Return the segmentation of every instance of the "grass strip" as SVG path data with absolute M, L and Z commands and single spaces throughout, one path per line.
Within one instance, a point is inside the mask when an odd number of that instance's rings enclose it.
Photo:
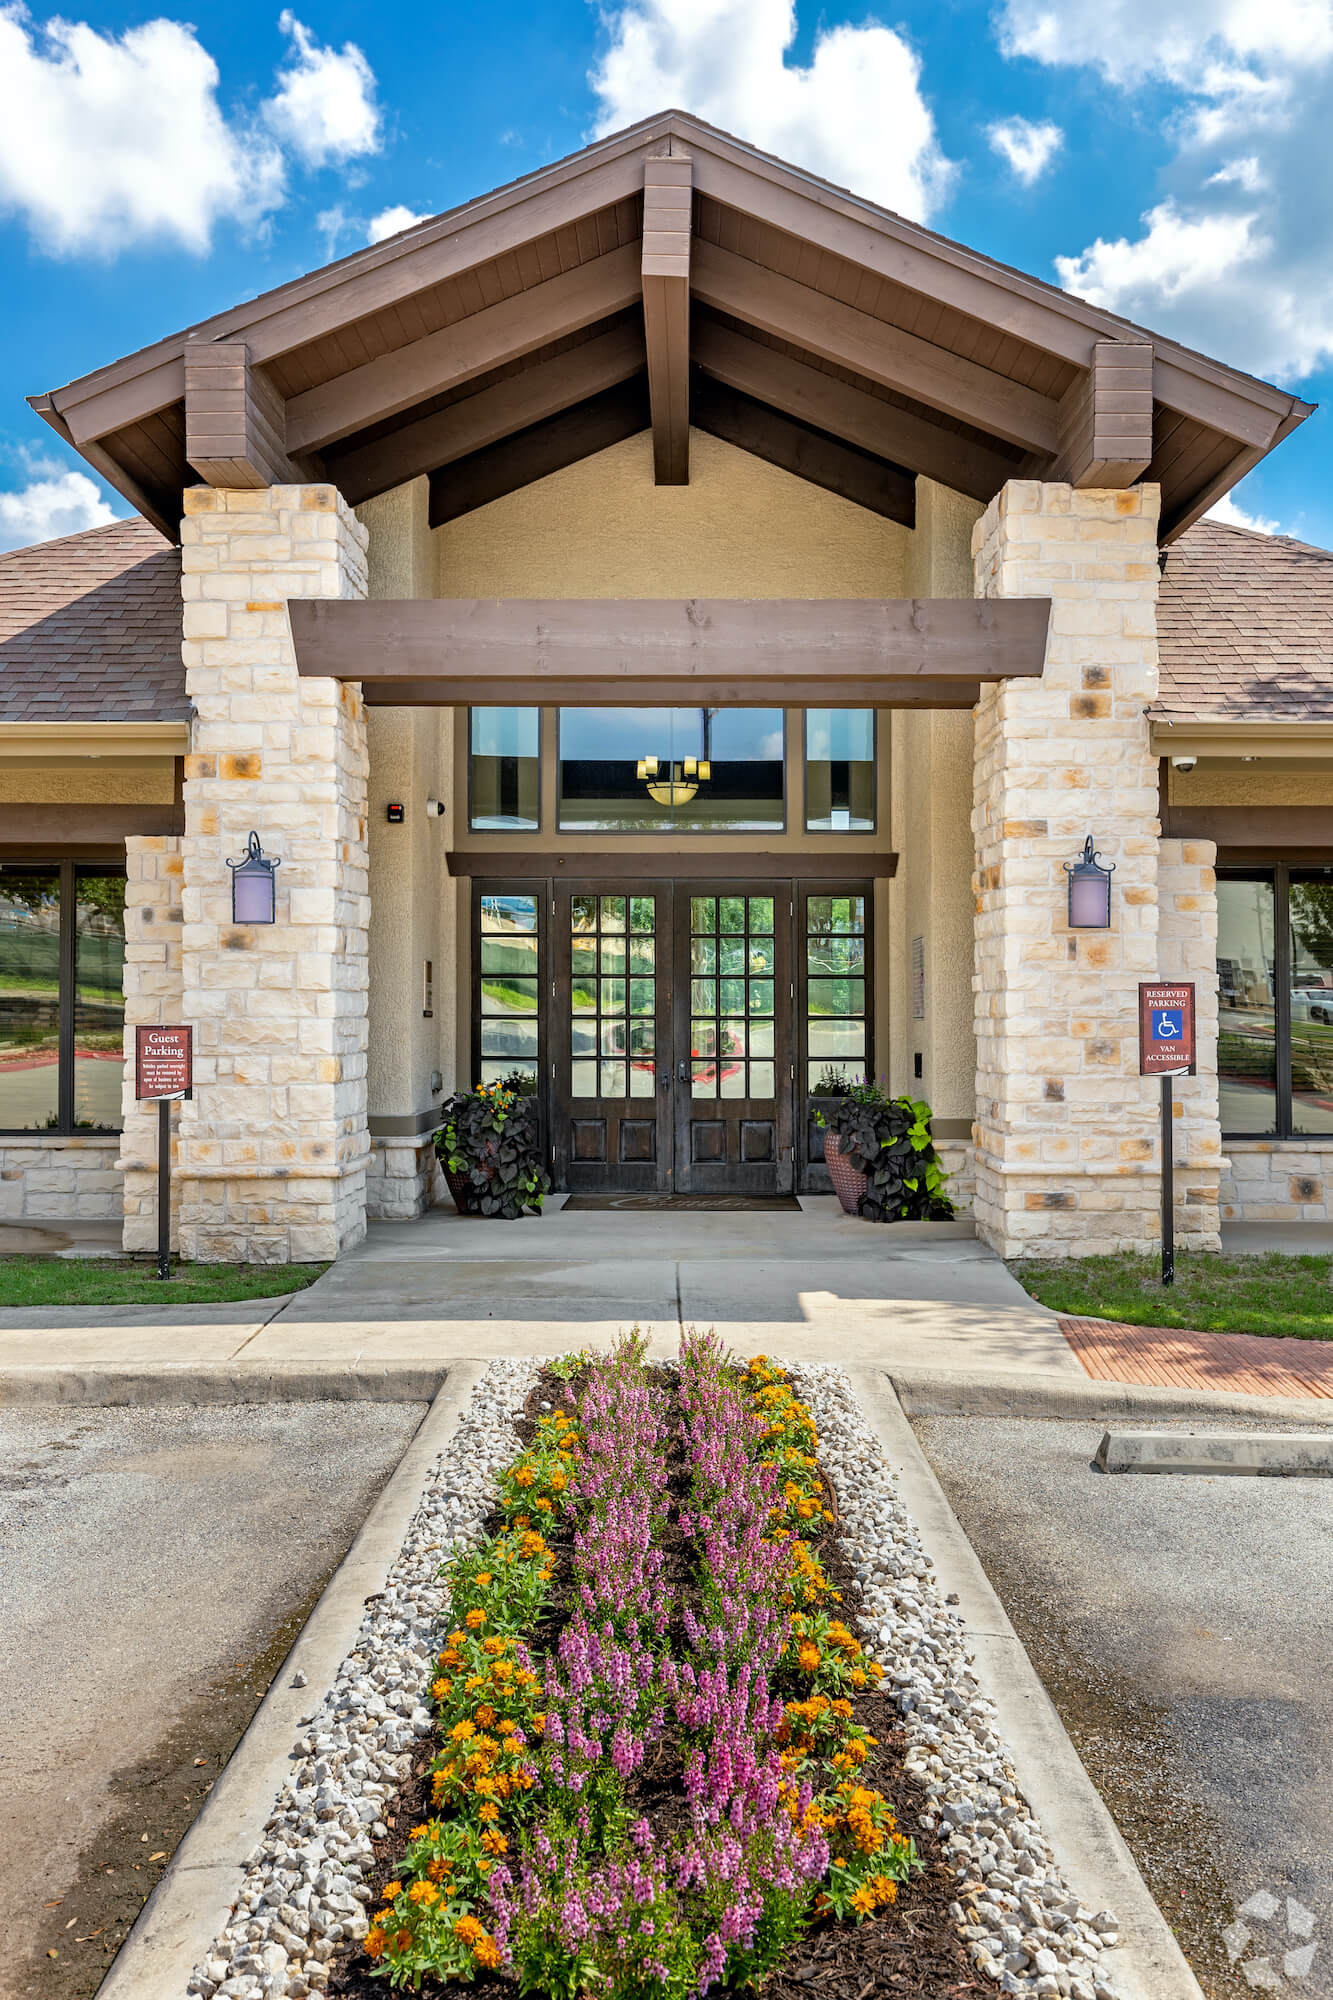
M 1333 1340 L 1333 1256 L 1274 1252 L 1244 1256 L 1189 1252 L 1177 1254 L 1175 1285 L 1163 1288 L 1158 1256 L 1122 1253 L 1049 1263 L 1032 1260 L 1015 1261 L 1009 1266 L 1029 1294 L 1056 1312 L 1071 1317 L 1088 1316 L 1137 1325 L 1315 1340 Z
M 325 1264 L 242 1265 L 176 1263 L 168 1280 L 158 1280 L 152 1262 L 125 1257 L 104 1259 L 16 1255 L 0 1257 L 0 1307 L 63 1306 L 214 1304 L 285 1295 L 309 1286 L 329 1267 Z

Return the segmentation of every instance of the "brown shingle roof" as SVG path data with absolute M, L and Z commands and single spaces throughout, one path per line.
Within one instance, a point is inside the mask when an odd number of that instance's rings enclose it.
M 1282 537 L 1266 535 L 1204 519 L 1189 529 L 1169 551 L 1159 596 L 1160 694 L 1151 714 L 1158 719 L 1202 721 L 1333 721 L 1333 552 Z
M 181 650 L 182 616 L 179 551 L 138 517 L 0 555 L 0 721 L 138 722 L 182 720 L 188 715 Z

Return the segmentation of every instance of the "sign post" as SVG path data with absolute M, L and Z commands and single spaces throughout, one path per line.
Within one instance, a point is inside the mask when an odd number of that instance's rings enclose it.
M 1194 1073 L 1196 1052 L 1195 1033 L 1195 987 L 1193 983 L 1139 982 L 1139 1025 L 1140 1075 L 1158 1075 L 1161 1087 L 1161 1222 L 1162 1282 L 1165 1287 L 1174 1283 L 1174 1240 L 1173 1077 Z
M 136 1026 L 136 1100 L 158 1102 L 158 1222 L 157 1275 L 160 1280 L 170 1279 L 170 1102 L 192 1094 L 192 1029 L 188 1026 Z

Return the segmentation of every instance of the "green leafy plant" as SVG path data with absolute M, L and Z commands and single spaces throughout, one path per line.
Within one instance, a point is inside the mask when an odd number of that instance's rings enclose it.
M 528 1210 L 538 1214 L 551 1182 L 542 1162 L 534 1079 L 517 1072 L 499 1082 L 452 1095 L 443 1106 L 444 1127 L 435 1135 L 435 1149 L 450 1178 L 451 1191 L 464 1212 L 517 1220 Z
M 938 1160 L 930 1128 L 932 1112 L 927 1103 L 904 1096 L 888 1097 L 879 1085 L 867 1079 L 854 1085 L 828 1112 L 816 1112 L 818 1124 L 837 1138 L 841 1153 L 855 1169 L 867 1175 L 867 1188 L 858 1212 L 866 1219 L 876 1221 L 949 1219 L 955 1211 L 943 1188 L 949 1176 Z

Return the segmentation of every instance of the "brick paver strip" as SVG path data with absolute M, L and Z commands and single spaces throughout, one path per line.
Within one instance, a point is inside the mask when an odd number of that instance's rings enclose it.
M 1160 1327 L 1144 1327 L 1083 1317 L 1060 1318 L 1060 1329 L 1088 1375 L 1099 1380 L 1277 1396 L 1305 1396 L 1333 1399 L 1333 1343 L 1225 1333 L 1207 1333 Z

